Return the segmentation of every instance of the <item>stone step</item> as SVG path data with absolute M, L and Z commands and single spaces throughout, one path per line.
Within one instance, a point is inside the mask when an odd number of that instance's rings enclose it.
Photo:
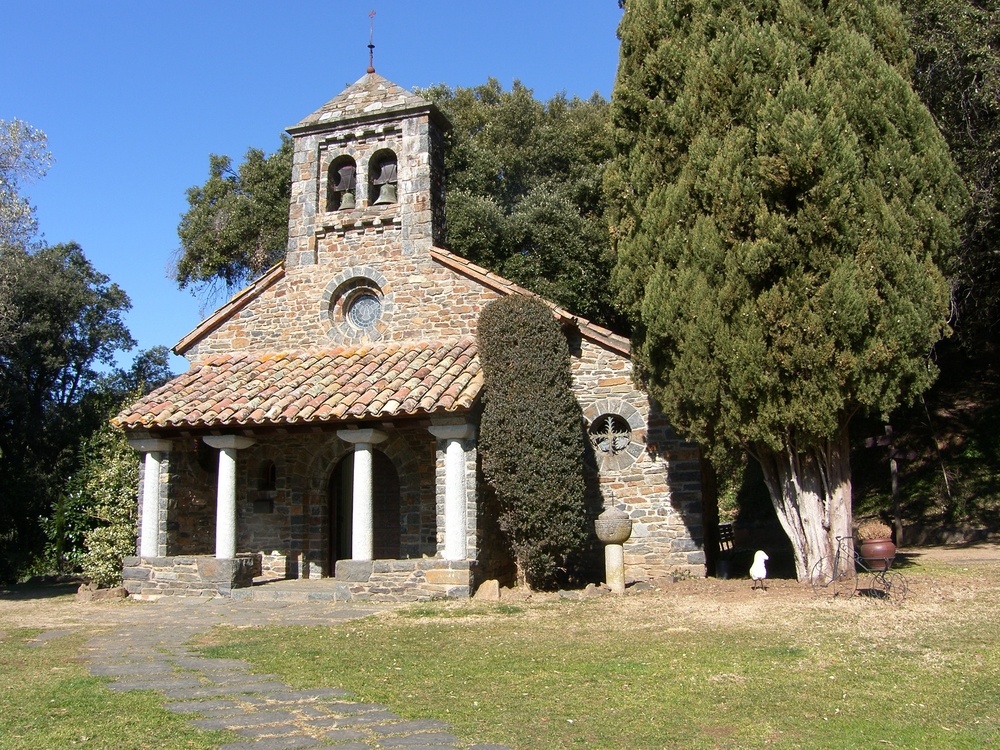
M 247 601 L 314 602 L 337 602 L 336 587 L 337 582 L 331 579 L 310 580 L 290 579 L 286 580 L 256 581 L 252 587 L 233 589 L 231 593 L 233 599 Z

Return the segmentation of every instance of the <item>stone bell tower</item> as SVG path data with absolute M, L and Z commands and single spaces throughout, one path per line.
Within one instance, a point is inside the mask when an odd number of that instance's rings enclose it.
M 433 104 L 409 92 L 370 70 L 365 76 L 287 131 L 295 140 L 286 270 L 329 262 L 350 263 L 361 252 L 370 264 L 377 257 L 398 256 L 415 259 L 444 242 L 443 135 L 450 125 Z

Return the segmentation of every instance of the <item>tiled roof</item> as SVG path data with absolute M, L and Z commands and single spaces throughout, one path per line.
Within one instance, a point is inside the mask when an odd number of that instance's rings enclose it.
M 117 415 L 111 424 L 124 429 L 182 429 L 245 426 L 296 425 L 465 411 L 472 406 L 483 384 L 475 342 L 471 337 L 457 341 L 341 347 L 332 350 L 279 353 L 239 352 L 207 358 Z

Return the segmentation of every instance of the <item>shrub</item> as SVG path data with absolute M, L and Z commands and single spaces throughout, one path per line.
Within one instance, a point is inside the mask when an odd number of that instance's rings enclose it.
M 107 587 L 121 583 L 122 557 L 135 553 L 137 507 L 138 461 L 124 434 L 106 424 L 82 442 L 79 470 L 69 479 L 53 518 L 45 520 L 44 525 L 50 541 L 45 554 L 51 569 L 63 573 L 79 573 L 90 581 Z
M 573 393 L 567 341 L 547 306 L 537 298 L 513 295 L 486 305 L 479 320 L 479 350 L 484 373 L 483 413 L 481 424 L 480 447 L 484 477 L 495 490 L 500 508 L 498 523 L 513 549 L 520 580 L 534 588 L 551 589 L 574 581 L 588 541 L 583 458 L 585 448 L 582 413 Z

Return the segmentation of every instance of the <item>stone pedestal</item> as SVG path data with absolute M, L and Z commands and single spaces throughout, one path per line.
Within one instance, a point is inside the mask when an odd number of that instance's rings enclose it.
M 609 508 L 602 513 L 595 522 L 595 528 L 598 538 L 605 546 L 606 583 L 613 593 L 623 594 L 625 590 L 624 542 L 630 537 L 632 529 L 632 521 L 625 512 L 615 508 Z

